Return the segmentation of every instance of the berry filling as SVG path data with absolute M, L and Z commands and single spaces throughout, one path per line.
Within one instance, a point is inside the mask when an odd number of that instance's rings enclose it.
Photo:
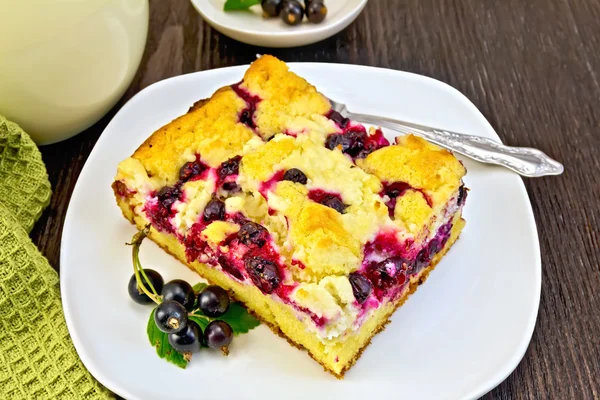
M 367 141 L 366 146 L 367 149 L 371 149 L 370 153 L 371 152 L 376 150 L 390 145 L 389 141 L 385 137 L 382 130 L 378 128 L 375 132 L 367 137 Z
M 337 211 L 341 214 L 343 214 L 348 206 L 345 204 L 343 202 L 340 195 L 336 193 L 327 192 L 320 189 L 314 189 L 309 191 L 308 196 L 313 201 L 324 205 L 328 207 L 332 208 Z
M 253 95 L 246 90 L 241 87 L 241 82 L 231 86 L 235 93 L 246 102 L 247 107 L 240 112 L 239 118 L 239 122 L 244 124 L 250 128 L 254 130 L 256 127 L 254 119 L 254 115 L 256 111 L 257 104 L 261 101 L 260 97 Z
M 183 201 L 183 194 L 181 190 L 181 183 L 179 182 L 173 186 L 165 186 L 157 193 L 152 194 L 152 197 L 157 200 L 147 202 L 144 207 L 144 211 L 148 218 L 153 224 L 157 230 L 173 233 L 175 229 L 169 220 L 174 216 L 175 212 L 172 208 L 173 204 L 177 201 Z
M 466 199 L 468 193 L 468 189 L 466 189 L 463 183 L 459 188 L 458 194 L 457 201 L 458 206 L 462 206 L 464 203 Z
M 334 110 L 332 110 L 325 116 L 336 123 L 340 128 L 344 129 L 348 124 L 350 120 L 349 119 L 344 117 L 338 112 Z
M 220 266 L 223 271 L 239 281 L 245 282 L 248 277 L 252 283 L 265 293 L 270 294 L 276 291 L 280 294 L 278 290 L 284 273 L 279 263 L 280 256 L 274 245 L 269 233 L 266 228 L 257 223 L 248 220 L 241 214 L 230 215 L 224 214 L 222 219 L 240 225 L 240 230 L 236 233 L 230 235 L 216 246 L 209 245 L 201 232 L 211 223 L 202 219 L 191 227 L 183 241 L 186 248 L 186 258 L 191 262 L 196 260 L 214 266 Z
M 299 311 L 309 316 L 313 322 L 314 322 L 317 327 L 323 327 L 327 324 L 328 320 L 326 317 L 322 316 L 318 316 L 317 314 L 306 308 L 297 306 L 298 305 L 294 305 L 294 309 L 295 308 Z
M 341 134 L 332 134 L 328 136 L 325 142 L 326 147 L 331 150 L 338 148 L 344 153 L 349 155 L 354 158 L 358 157 L 359 153 L 365 150 L 364 143 L 367 135 L 363 127 L 362 130 L 347 131 Z
M 436 254 L 445 246 L 447 241 L 449 237 L 452 226 L 451 222 L 448 222 L 440 227 L 436 235 L 418 254 L 415 260 L 414 265 L 414 273 L 418 273 L 422 269 L 428 265 L 435 254 Z
M 409 184 L 405 182 L 383 182 L 383 190 L 378 194 L 382 197 L 388 196 L 388 200 L 385 201 L 385 203 L 388 208 L 390 218 L 394 219 L 394 212 L 397 200 L 401 196 L 408 190 L 412 190 L 420 192 L 426 200 L 429 207 L 432 207 L 432 202 L 430 198 L 422 189 L 414 188 Z
M 435 236 L 417 253 L 408 250 L 413 242 L 407 242 L 404 251 L 393 233 L 386 233 L 378 235 L 375 240 L 366 244 L 364 252 L 365 256 L 361 270 L 350 275 L 349 279 L 358 302 L 362 304 L 371 293 L 365 295 L 367 286 L 363 280 L 367 280 L 371 283 L 375 297 L 380 301 L 385 297 L 393 297 L 402 292 L 408 283 L 410 276 L 418 274 L 421 270 L 430 264 L 433 257 L 447 244 L 452 226 L 452 222 L 448 222 L 439 228 Z M 361 283 L 364 290 L 357 289 Z
M 282 180 L 285 174 L 285 171 L 279 171 L 275 173 L 274 173 L 272 177 L 266 181 L 261 183 L 259 190 L 262 196 L 266 199 L 267 197 L 267 193 L 271 190 L 272 190 L 275 185 Z
M 221 164 L 217 170 L 217 187 L 221 187 L 224 191 L 231 194 L 240 192 L 241 190 L 240 186 L 236 183 L 237 176 L 239 172 L 239 167 L 242 157 L 238 155 L 229 159 Z
M 209 250 L 210 252 L 210 247 L 200 233 L 206 228 L 206 224 L 199 222 L 194 224 L 186 234 L 186 235 L 183 239 L 183 243 L 186 249 L 186 256 L 188 261 L 200 260 L 204 262 L 206 260 L 201 260 L 201 256 L 205 255 Z
M 401 257 L 392 257 L 371 265 L 367 270 L 366 273 L 367 278 L 371 281 L 375 290 L 375 294 L 379 300 L 394 286 L 403 288 L 406 282 L 407 284 L 408 262 Z
M 263 292 L 269 294 L 276 290 L 280 283 L 279 271 L 277 265 L 273 262 L 259 256 L 253 256 L 245 260 L 245 268 L 254 284 Z
M 224 181 L 228 177 L 232 175 L 237 175 L 239 172 L 239 165 L 242 157 L 238 155 L 222 163 L 218 170 L 218 177 L 220 181 Z
M 224 271 L 242 282 L 245 278 L 241 271 L 224 256 L 219 256 L 218 259 L 218 263 Z
M 280 256 L 266 228 L 255 222 L 247 220 L 242 214 L 227 215 L 224 202 L 214 196 L 205 207 L 198 222 L 194 224 L 183 239 L 188 260 L 195 260 L 215 266 L 220 266 L 223 271 L 238 281 L 251 282 L 265 294 L 275 293 L 283 301 L 291 305 L 301 312 L 311 317 L 317 326 L 323 327 L 328 323 L 327 319 L 295 304 L 288 297 L 297 284 L 283 286 L 282 281 L 286 273 L 285 267 L 280 264 Z M 400 243 L 394 231 L 382 232 L 364 247 L 364 260 L 361 269 L 348 277 L 357 305 L 363 309 L 375 307 L 385 298 L 392 298 L 401 293 L 410 281 L 410 276 L 414 275 L 430 264 L 432 259 L 445 245 L 449 237 L 452 224 L 448 222 L 440 227 L 434 238 L 418 251 L 411 248 L 413 244 L 412 239 Z M 170 221 L 176 211 L 172 209 L 176 201 L 184 201 L 184 194 L 181 188 L 184 182 L 183 178 L 172 186 L 166 186 L 152 196 L 156 200 L 147 202 L 144 210 L 156 228 L 174 233 L 174 228 Z M 210 246 L 201 232 L 213 221 L 231 221 L 241 226 L 238 232 L 228 236 L 219 246 Z M 310 199 L 343 213 L 346 207 L 339 194 L 313 188 L 308 195 Z M 387 204 L 393 211 L 396 199 L 407 190 L 418 190 L 403 182 L 385 183 L 381 195 L 391 199 Z M 304 174 L 298 170 L 293 169 L 286 171 L 280 171 L 262 185 L 263 193 L 285 178 L 302 183 Z M 239 156 L 225 162 L 215 171 L 218 180 L 227 180 L 237 175 L 239 168 Z M 200 163 L 192 162 L 185 165 L 181 170 L 192 171 L 192 174 L 179 174 L 185 179 L 193 179 L 206 171 Z M 465 202 L 466 190 L 462 185 L 457 200 L 459 206 Z M 300 260 L 292 260 L 292 264 L 301 268 L 305 267 Z
M 259 248 L 263 247 L 266 242 L 268 238 L 268 233 L 266 229 L 260 225 L 250 221 L 244 223 L 236 235 L 241 243 L 247 246 L 255 246 Z
M 232 182 L 224 182 L 221 187 L 222 187 L 223 190 L 232 194 L 241 192 L 241 187 L 234 181 L 230 181 Z
M 185 197 L 182 188 L 184 184 L 189 181 L 204 180 L 208 179 L 208 175 L 214 170 L 202 162 L 198 153 L 195 161 L 185 163 L 179 170 L 179 180 L 172 186 L 165 186 L 157 193 L 151 193 L 151 197 L 156 199 L 156 201 L 151 200 L 146 203 L 143 210 L 148 218 L 158 231 L 164 231 L 174 233 L 175 229 L 170 220 L 175 215 L 176 211 L 171 208 L 176 201 L 185 201 Z M 221 215 L 215 212 L 218 205 L 212 204 L 208 212 L 209 216 L 205 216 L 205 218 L 215 218 L 215 215 Z M 224 212 L 224 203 L 223 205 L 223 214 Z
M 280 262 L 280 256 L 267 229 L 258 223 L 248 220 L 241 214 L 226 214 L 224 202 L 214 197 L 207 205 L 199 221 L 194 224 L 182 240 L 186 248 L 186 254 L 189 261 L 196 260 L 214 266 L 220 266 L 223 272 L 240 282 L 252 283 L 265 294 L 276 294 L 279 299 L 312 319 L 316 326 L 322 328 L 330 322 L 327 318 L 310 310 L 296 304 L 289 298 L 298 283 L 283 285 L 283 279 L 289 273 Z M 363 265 L 359 270 L 350 274 L 348 278 L 356 301 L 355 305 L 360 308 L 359 315 L 363 315 L 368 309 L 376 308 L 385 299 L 393 299 L 402 293 L 410 281 L 410 277 L 418 273 L 431 263 L 432 258 L 444 247 L 450 235 L 452 223 L 448 222 L 439 228 L 434 238 L 418 251 L 411 248 L 414 243 L 410 240 L 399 242 L 395 231 L 382 232 L 372 241 L 365 245 Z M 172 217 L 172 205 L 183 196 L 179 184 L 161 189 L 155 196 L 158 201 L 147 204 L 147 208 L 152 208 L 151 219 L 155 226 L 165 229 L 172 229 L 168 219 Z M 240 226 L 239 231 L 228 236 L 217 246 L 210 246 L 201 232 L 212 222 L 217 220 L 223 220 L 236 223 Z M 343 205 L 340 195 L 316 189 L 309 192 L 309 198 L 324 205 L 334 199 Z M 405 184 L 387 185 L 388 192 L 397 197 L 409 186 Z M 292 264 L 304 267 L 301 261 L 292 259 Z
M 283 302 L 290 305 L 313 320 L 316 326 L 323 327 L 329 323 L 327 318 L 294 303 L 289 297 L 299 283 L 289 281 L 290 272 L 286 268 L 268 230 L 258 223 L 249 220 L 241 214 L 227 214 L 225 204 L 218 196 L 241 190 L 236 181 L 239 171 L 241 156 L 236 156 L 226 161 L 216 168 L 211 168 L 201 162 L 198 155 L 195 161 L 186 163 L 179 171 L 179 181 L 152 194 L 144 209 L 148 218 L 158 230 L 176 234 L 185 245 L 187 258 L 217 267 L 237 281 L 252 284 L 266 294 L 275 294 Z M 348 278 L 361 315 L 368 309 L 378 307 L 384 299 L 393 299 L 403 292 L 412 277 L 430 264 L 433 258 L 446 245 L 453 224 L 449 222 L 439 228 L 434 238 L 421 247 L 413 248 L 414 243 L 411 239 L 399 241 L 396 231 L 381 231 L 375 239 L 364 246 L 364 260 L 359 270 L 350 274 Z M 171 220 L 177 211 L 173 207 L 177 201 L 185 201 L 185 194 L 182 189 L 184 182 L 207 178 L 216 179 L 219 190 L 206 205 L 200 217 L 184 236 L 177 234 Z M 344 128 L 344 134 L 329 135 L 327 146 L 341 147 L 342 151 L 354 158 L 364 157 L 373 150 L 388 144 L 379 130 L 369 137 L 361 126 L 352 126 L 348 120 L 337 121 L 338 116 L 331 114 L 330 118 Z M 384 182 L 380 194 L 384 199 L 392 218 L 397 199 L 408 190 L 420 191 L 431 207 L 431 200 L 423 191 L 404 182 Z M 239 224 L 239 230 L 216 245 L 208 243 L 202 233 L 206 227 L 215 221 L 227 221 Z M 260 185 L 260 193 L 265 197 L 278 181 L 286 180 L 304 185 L 309 181 L 303 171 L 293 168 L 286 171 L 277 171 L 271 178 Z M 343 214 L 348 206 L 344 204 L 340 194 L 312 188 L 307 197 Z M 456 200 L 458 207 L 463 206 L 468 190 L 461 185 Z M 122 184 L 115 184 L 115 191 L 120 195 L 129 195 L 126 186 Z M 293 259 L 291 263 L 301 269 L 307 268 L 300 260 Z M 247 101 L 254 96 L 241 96 Z M 274 211 L 269 208 L 269 215 L 274 215 Z
M 120 197 L 127 198 L 137 193 L 138 192 L 134 190 L 130 190 L 127 186 L 127 185 L 120 181 L 115 181 L 112 186 L 115 191 Z
M 293 137 L 297 137 L 299 133 L 304 133 L 304 130 L 303 130 L 299 132 L 288 129 L 287 129 L 282 133 L 285 135 Z M 272 136 L 269 140 L 273 137 L 275 136 Z
M 201 179 L 204 175 L 202 173 L 210 169 L 209 167 L 200 161 L 199 155 L 198 154 L 196 161 L 185 163 L 181 168 L 179 172 L 179 178 L 180 182 L 184 182 L 192 180 L 196 180 Z
M 389 141 L 383 136 L 383 132 L 378 128 L 373 135 L 368 135 L 365 128 L 361 125 L 345 125 L 343 133 L 337 133 L 329 135 L 325 141 L 325 147 L 331 150 L 338 148 L 345 154 L 347 154 L 354 159 L 366 158 L 369 154 L 378 149 L 389 145 Z
M 291 262 L 291 264 L 297 267 L 302 270 L 306 268 L 306 265 L 301 261 L 296 259 L 292 259 Z

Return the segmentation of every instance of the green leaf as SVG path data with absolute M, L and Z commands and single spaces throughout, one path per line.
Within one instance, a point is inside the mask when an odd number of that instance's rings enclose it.
M 201 292 L 202 290 L 208 286 L 208 284 L 203 282 L 200 282 L 193 286 L 193 289 L 196 294 L 197 293 Z
M 147 327 L 147 332 L 149 340 L 152 346 L 154 346 L 159 357 L 163 358 L 181 368 L 186 368 L 188 362 L 185 360 L 183 355 L 172 348 L 168 341 L 168 335 L 165 333 L 159 330 L 155 323 L 154 318 L 155 309 L 151 312 Z
M 252 6 L 260 4 L 261 0 L 227 0 L 225 4 L 224 5 L 224 11 L 244 10 L 248 10 Z
M 248 312 L 240 303 L 234 301 L 230 306 L 227 312 L 222 316 L 216 319 L 222 320 L 228 323 L 236 334 L 246 333 L 250 330 L 260 325 L 260 321 L 259 321 L 251 315 Z

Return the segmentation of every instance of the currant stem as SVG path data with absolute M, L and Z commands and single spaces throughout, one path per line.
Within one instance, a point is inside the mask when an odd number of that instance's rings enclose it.
M 143 277 L 145 282 L 147 283 L 154 295 L 158 296 L 158 294 L 152 283 L 146 274 L 144 270 L 141 266 L 141 264 L 139 260 L 139 255 L 138 257 L 138 268 L 140 272 Z M 139 250 L 138 248 L 138 252 L 139 254 Z
M 200 314 L 189 313 L 188 316 L 196 317 L 205 319 L 209 321 L 211 321 L 211 320 L 208 316 Z
M 143 230 L 137 232 L 133 237 L 131 243 L 126 243 L 132 246 L 132 260 L 138 288 L 152 300 L 157 304 L 161 304 L 161 299 L 156 290 L 147 276 L 144 271 L 139 260 L 139 249 L 142 242 L 149 232 L 150 228 L 150 224 L 147 224 Z M 146 284 L 150 287 L 151 291 L 147 289 L 143 281 L 144 279 Z
M 139 279 L 136 275 L 136 280 L 138 283 L 138 287 L 140 287 L 140 285 L 144 285 L 144 280 L 154 295 L 159 296 L 151 281 L 150 281 L 141 265 L 141 263 L 139 260 L 139 248 L 141 244 L 141 242 L 140 241 L 140 245 L 134 245 L 134 249 L 132 250 L 136 253 L 135 254 L 134 268 L 138 268 L 137 269 L 140 273 L 143 279 L 143 280 Z

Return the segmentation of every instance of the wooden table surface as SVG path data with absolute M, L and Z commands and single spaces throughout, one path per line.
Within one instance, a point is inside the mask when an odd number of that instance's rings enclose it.
M 539 148 L 565 164 L 566 172 L 561 176 L 525 180 L 538 227 L 543 267 L 541 303 L 535 331 L 525 357 L 509 378 L 485 397 L 489 399 L 600 399 L 600 198 L 600 108 L 600 0 L 371 0 L 356 21 L 344 31 L 320 43 L 296 49 L 266 49 L 245 45 L 223 36 L 205 24 L 188 0 L 152 0 L 147 46 L 137 75 L 124 97 L 107 116 L 86 131 L 67 141 L 41 148 L 54 191 L 51 203 L 33 232 L 34 242 L 58 270 L 62 227 L 68 203 L 77 178 L 97 139 L 116 111 L 138 91 L 155 82 L 184 73 L 250 63 L 257 53 L 270 53 L 286 61 L 314 61 L 369 65 L 413 72 L 436 78 L 453 86 L 463 93 L 483 112 L 505 143 Z

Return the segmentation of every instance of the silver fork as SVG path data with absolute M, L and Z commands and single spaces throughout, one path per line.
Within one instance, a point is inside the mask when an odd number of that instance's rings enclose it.
M 564 169 L 563 165 L 539 150 L 532 148 L 506 146 L 500 142 L 478 136 L 464 134 L 393 119 L 389 118 L 350 112 L 344 104 L 329 99 L 333 109 L 339 113 L 345 118 L 390 129 L 403 134 L 414 134 L 440 146 L 480 162 L 503 166 L 523 176 L 530 177 L 538 177 L 550 175 L 559 175 L 563 173 Z

